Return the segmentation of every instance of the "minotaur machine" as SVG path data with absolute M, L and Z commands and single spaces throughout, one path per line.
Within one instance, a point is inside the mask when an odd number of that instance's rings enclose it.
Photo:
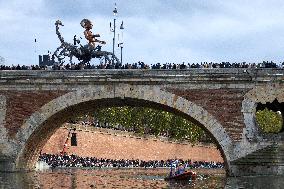
M 73 63 L 72 59 L 74 57 L 78 59 L 80 63 L 84 64 L 90 62 L 92 58 L 98 58 L 102 61 L 100 62 L 116 65 L 114 64 L 120 63 L 119 59 L 111 52 L 103 51 L 101 49 L 102 46 L 98 45 L 95 44 L 97 43 L 102 44 L 106 44 L 106 42 L 105 41 L 101 41 L 97 39 L 101 35 L 97 34 L 93 34 L 91 30 L 93 26 L 92 22 L 91 21 L 87 19 L 83 19 L 80 23 L 83 28 L 85 29 L 84 34 L 88 42 L 88 44 L 84 45 L 80 44 L 80 40 L 75 35 L 73 40 L 73 44 L 65 41 L 60 32 L 59 29 L 60 26 L 64 26 L 60 20 L 57 20 L 55 23 L 56 29 L 56 33 L 61 43 L 61 44 L 55 51 L 52 56 L 52 62 L 61 64 L 65 62 L 65 58 L 69 56 L 69 63 Z

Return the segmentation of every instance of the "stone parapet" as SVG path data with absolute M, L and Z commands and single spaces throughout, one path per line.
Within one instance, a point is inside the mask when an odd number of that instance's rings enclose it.
M 250 88 L 257 84 L 270 83 L 284 83 L 284 69 L 261 69 L 229 68 L 223 68 L 221 69 L 196 69 L 174 70 L 143 70 L 139 69 L 135 70 L 60 70 L 53 71 L 37 70 L 26 70 L 16 71 L 18 70 L 4 71 L 0 71 L 0 86 L 4 86 L 0 90 L 20 90 L 18 89 L 26 90 L 31 89 L 38 90 L 42 89 L 40 86 L 46 89 L 54 89 L 59 88 L 64 86 L 64 89 L 73 89 L 79 85 L 90 85 L 90 82 L 96 82 L 96 84 L 111 84 L 116 83 L 139 84 L 152 84 L 159 85 L 186 84 L 190 86 L 201 87 L 205 88 L 209 86 L 217 88 L 223 87 L 230 88 Z M 17 88 L 13 87 L 17 84 Z M 50 86 L 51 83 L 54 86 Z

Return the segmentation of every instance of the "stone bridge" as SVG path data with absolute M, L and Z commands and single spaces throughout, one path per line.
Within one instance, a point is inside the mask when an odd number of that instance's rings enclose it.
M 256 107 L 258 103 L 273 102 L 276 98 L 283 107 L 284 97 L 284 69 L 231 69 L 198 69 L 176 70 L 91 70 L 69 71 L 0 71 L 0 171 L 17 171 L 33 169 L 40 152 L 45 143 L 58 128 L 71 117 L 90 112 L 98 108 L 125 105 L 157 108 L 177 114 L 198 124 L 214 138 L 226 163 L 227 174 L 232 176 L 260 174 L 284 174 L 284 140 L 283 133 L 266 135 L 261 132 L 255 120 Z

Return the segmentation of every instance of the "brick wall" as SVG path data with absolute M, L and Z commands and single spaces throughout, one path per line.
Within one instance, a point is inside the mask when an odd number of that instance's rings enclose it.
M 248 90 L 240 89 L 193 89 L 189 90 L 185 89 L 176 89 L 170 88 L 172 89 L 165 89 L 168 91 L 184 98 L 188 100 L 193 102 L 202 107 L 206 110 L 212 115 L 223 125 L 225 129 L 233 140 L 240 140 L 243 130 L 244 126 L 245 127 L 244 123 L 244 119 L 243 115 L 241 111 L 242 107 L 242 103 L 245 94 Z
M 197 160 L 214 161 L 223 161 L 219 151 L 215 146 L 209 145 L 197 145 L 193 146 L 189 144 L 171 143 L 165 140 L 158 139 L 153 137 L 141 138 L 136 136 L 130 135 L 125 132 L 116 132 L 104 130 L 104 131 L 86 129 L 82 128 L 76 130 L 78 147 L 70 146 L 71 144 L 70 139 L 68 142 L 67 154 L 74 154 L 85 157 L 93 157 L 119 159 L 125 158 L 129 159 L 136 158 L 144 160 L 150 160 L 155 159 L 159 160 L 178 157 L 177 158 Z M 49 140 L 42 150 L 42 153 L 48 153 L 57 154 L 61 152 L 65 141 L 68 135 L 68 129 L 62 126 Z
M 26 119 L 28 119 L 32 114 L 33 113 L 38 110 L 45 104 L 54 99 L 66 93 L 66 91 L 20 91 L 22 92 L 16 91 L 0 91 L 0 95 L 4 95 L 6 97 L 7 101 L 5 125 L 4 125 L 8 131 L 8 136 L 13 137 L 17 132 Z

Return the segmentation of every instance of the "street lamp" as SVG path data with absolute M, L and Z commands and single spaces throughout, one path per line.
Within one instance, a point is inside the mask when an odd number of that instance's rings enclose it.
M 116 17 L 118 12 L 117 9 L 116 3 L 115 2 L 115 7 L 113 11 L 114 19 L 113 23 L 113 27 L 112 29 L 112 24 L 110 21 L 110 31 L 114 33 L 113 38 L 113 50 L 112 63 L 114 63 L 114 53 L 115 39 L 116 25 Z
M 121 55 L 121 57 L 120 60 L 122 65 L 122 57 L 123 43 L 123 29 L 124 31 L 123 21 L 122 21 L 120 26 L 121 34 L 121 38 L 119 44 L 118 42 L 118 47 L 120 47 L 121 53 L 120 51 Z M 118 37 L 119 39 L 119 34 Z

